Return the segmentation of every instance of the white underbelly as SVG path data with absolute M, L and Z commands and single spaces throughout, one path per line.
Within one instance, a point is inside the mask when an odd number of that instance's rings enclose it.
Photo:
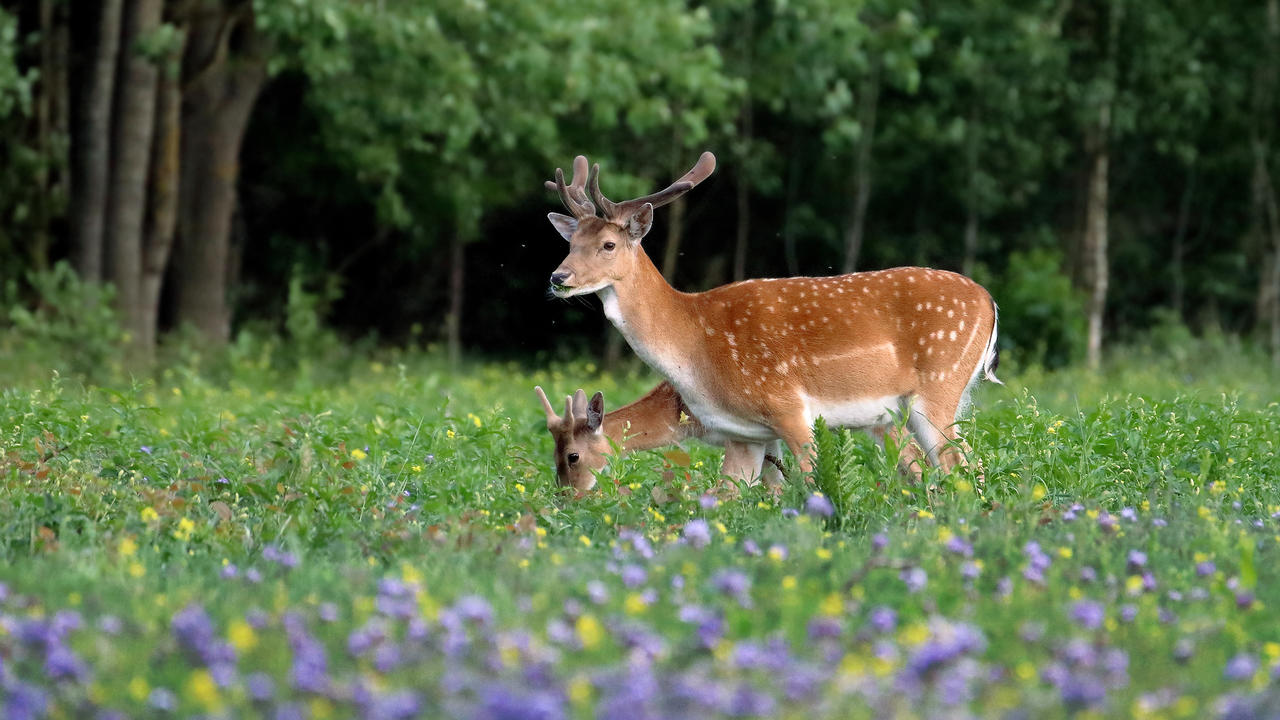
M 806 420 L 811 426 L 818 417 L 822 417 L 829 427 L 869 428 L 891 424 L 894 420 L 894 413 L 899 412 L 901 408 L 901 397 L 895 395 L 843 401 L 835 401 L 813 398 L 806 398 Z
M 707 430 L 709 438 L 714 437 L 713 442 L 722 442 L 726 439 L 742 441 L 763 442 L 777 439 L 777 433 L 767 425 L 731 414 L 695 395 L 696 391 L 687 393 L 682 390 L 682 396 L 686 404 Z

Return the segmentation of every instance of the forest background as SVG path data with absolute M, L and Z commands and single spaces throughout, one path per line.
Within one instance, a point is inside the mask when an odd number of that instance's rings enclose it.
M 708 148 L 721 159 L 711 180 L 661 214 L 645 246 L 675 287 L 692 291 L 747 277 L 828 274 L 914 263 L 966 272 L 987 285 L 1001 305 L 1002 341 L 1016 363 L 1096 365 L 1106 344 L 1206 332 L 1244 336 L 1247 347 L 1280 363 L 1280 216 L 1277 197 L 1280 61 L 1280 1 L 976 0 L 969 2 L 798 0 L 545 0 L 364 0 L 5 0 L 0 3 L 0 289 L 0 348 L 37 364 L 89 371 L 115 357 L 145 365 L 168 347 L 217 346 L 279 336 L 297 354 L 387 343 L 510 358 L 629 357 L 596 308 L 545 300 L 546 281 L 565 248 L 543 216 L 560 204 L 541 182 L 580 152 L 601 163 L 606 193 L 633 196 L 670 182 Z

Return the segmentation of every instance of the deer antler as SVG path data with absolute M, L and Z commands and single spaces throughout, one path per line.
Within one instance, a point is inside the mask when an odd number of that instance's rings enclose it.
M 535 391 L 540 400 L 546 415 L 546 422 L 548 429 L 554 431 L 561 425 L 561 419 L 555 412 L 545 393 L 540 386 L 535 386 Z
M 708 151 L 702 154 L 697 162 L 686 174 L 663 190 L 652 194 L 618 203 L 608 200 L 599 189 L 598 180 L 598 165 L 593 167 L 589 178 L 590 192 L 608 220 L 618 222 L 625 221 L 646 203 L 650 204 L 655 208 L 661 207 L 674 201 L 707 178 L 715 170 L 716 160 L 714 154 Z
M 580 220 L 584 218 L 596 216 L 596 209 L 587 195 L 585 188 L 590 173 L 590 183 L 595 184 L 594 178 L 599 169 L 597 164 L 588 173 L 586 156 L 580 155 L 574 158 L 573 169 L 573 180 L 567 186 L 564 181 L 564 174 L 561 168 L 556 168 L 554 181 L 546 181 L 546 187 L 559 193 L 561 200 L 574 217 Z

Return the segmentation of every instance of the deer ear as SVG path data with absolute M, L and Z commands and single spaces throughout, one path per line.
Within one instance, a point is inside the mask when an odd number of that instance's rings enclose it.
M 653 204 L 646 203 L 627 219 L 626 227 L 631 244 L 638 244 L 651 228 L 653 220 Z
M 565 240 L 570 240 L 573 234 L 577 229 L 578 225 L 578 221 L 573 217 L 553 212 L 548 214 L 548 219 Z
M 602 433 L 602 424 L 604 413 L 604 401 L 602 392 L 599 391 L 591 397 L 587 410 L 587 420 L 588 428 L 597 433 Z

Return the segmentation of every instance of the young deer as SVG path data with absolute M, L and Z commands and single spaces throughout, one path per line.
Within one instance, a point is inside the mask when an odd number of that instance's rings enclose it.
M 560 168 L 547 187 L 555 189 L 572 216 L 549 213 L 550 222 L 570 244 L 569 254 L 549 278 L 554 295 L 563 298 L 595 292 L 602 299 L 604 312 L 643 360 L 667 378 L 705 428 L 727 438 L 751 444 L 781 438 L 796 456 L 803 472 L 812 471 L 813 421 L 821 415 L 832 426 L 890 429 L 895 414 L 902 414 L 928 462 L 946 469 L 966 462 L 954 425 L 971 388 L 983 376 L 995 382 L 997 309 L 989 293 L 974 281 L 954 273 L 914 267 L 823 277 L 746 280 L 699 293 L 682 293 L 670 287 L 645 253 L 641 242 L 652 226 L 654 208 L 673 202 L 711 174 L 716 158 L 707 151 L 684 177 L 658 193 L 615 204 L 599 192 L 597 164 L 588 171 L 586 157 L 575 157 L 573 181 L 567 186 Z
M 581 388 L 571 397 L 567 397 L 563 416 L 558 416 L 541 387 L 534 387 L 546 414 L 547 427 L 554 440 L 557 478 L 560 484 L 584 492 L 595 486 L 596 472 L 604 468 L 615 444 L 623 454 L 677 443 L 688 438 L 697 438 L 713 444 L 722 444 L 726 447 L 721 473 L 736 480 L 751 482 L 760 477 L 773 488 L 780 485 L 781 475 L 775 463 L 780 450 L 776 441 L 772 443 L 773 463 L 766 459 L 765 444 L 736 442 L 711 435 L 685 405 L 678 392 L 667 382 L 662 382 L 639 400 L 608 413 L 604 412 L 603 393 L 597 392 L 589 401 Z

